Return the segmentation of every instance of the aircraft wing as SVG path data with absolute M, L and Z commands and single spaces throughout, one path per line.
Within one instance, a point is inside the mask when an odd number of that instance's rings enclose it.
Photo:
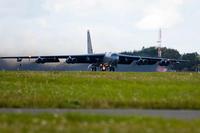
M 66 63 L 97 63 L 102 61 L 104 57 L 105 54 L 88 54 L 84 55 L 63 55 L 47 56 L 16 56 L 4 57 L 0 57 L 0 59 L 16 59 L 18 63 L 19 62 L 20 62 L 24 59 L 36 59 L 35 62 L 38 63 L 48 63 L 59 62 L 59 59 L 66 59 Z
M 20 62 L 24 59 L 30 59 L 28 60 L 35 59 L 36 64 L 37 63 L 53 63 L 60 62 L 59 59 L 66 59 L 66 63 L 82 63 L 99 64 L 104 62 L 105 54 L 84 54 L 82 55 L 64 55 L 46 56 L 22 56 L 4 57 L 0 57 L 0 59 L 16 59 L 18 63 L 19 62 Z M 118 57 L 117 64 L 130 64 L 134 62 L 138 65 L 152 65 L 157 63 L 158 62 L 159 62 L 159 66 L 160 65 L 166 66 L 170 64 L 182 62 L 184 60 L 179 60 L 162 58 L 150 57 L 134 56 L 121 54 L 117 54 Z M 112 56 L 108 57 L 108 58 L 112 60 Z
M 141 65 L 152 65 L 157 63 L 158 61 L 159 63 L 159 65 L 167 65 L 175 63 L 183 62 L 186 60 L 181 60 L 171 59 L 163 58 L 151 57 L 135 56 L 120 54 L 119 55 L 119 59 L 118 64 L 131 64 L 132 62 L 136 62 L 136 64 Z

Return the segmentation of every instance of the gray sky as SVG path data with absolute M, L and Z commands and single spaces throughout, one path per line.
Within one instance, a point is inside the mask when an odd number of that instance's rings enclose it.
M 156 42 L 158 39 L 158 30 L 161 26 L 163 30 L 163 46 L 176 49 L 182 53 L 195 52 L 200 52 L 200 25 L 200 8 L 199 10 L 200 0 L 0 0 L 0 55 L 30 55 L 63 54 L 79 54 L 86 53 L 86 30 L 90 29 L 92 38 L 94 53 L 109 52 L 120 52 L 125 50 L 129 51 L 142 49 L 142 47 L 157 46 Z

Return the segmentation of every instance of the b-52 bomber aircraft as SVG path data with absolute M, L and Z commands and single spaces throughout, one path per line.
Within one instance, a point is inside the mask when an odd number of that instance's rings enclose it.
M 65 62 L 69 64 L 73 64 L 77 63 L 82 64 L 91 64 L 87 67 L 92 71 L 96 71 L 98 70 L 105 71 L 115 71 L 117 67 L 118 64 L 125 64 L 130 65 L 128 64 L 134 63 L 137 65 L 152 65 L 157 64 L 161 66 L 167 66 L 171 64 L 174 64 L 182 62 L 182 60 L 171 59 L 163 58 L 150 57 L 134 56 L 116 53 L 106 52 L 107 53 L 94 54 L 93 52 L 91 39 L 89 29 L 87 32 L 87 48 L 88 54 L 78 55 L 62 55 L 42 56 L 22 56 L 4 57 L 0 57 L 0 59 L 16 59 L 18 63 L 19 62 L 22 62 L 23 59 L 27 59 L 29 60 L 34 59 L 34 62 L 39 64 L 50 63 L 57 63 L 61 61 L 58 59 L 65 59 Z

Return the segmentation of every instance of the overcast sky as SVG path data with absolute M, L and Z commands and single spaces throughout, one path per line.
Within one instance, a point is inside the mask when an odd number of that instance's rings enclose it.
M 95 53 L 110 52 L 116 52 L 138 50 L 142 48 L 142 47 L 157 46 L 156 42 L 158 39 L 158 30 L 161 26 L 163 30 L 163 46 L 176 49 L 182 53 L 195 52 L 200 52 L 200 1 L 198 0 L 0 0 L 0 55 L 27 55 L 76 54 L 81 54 L 86 53 L 86 32 L 88 28 L 90 30 Z

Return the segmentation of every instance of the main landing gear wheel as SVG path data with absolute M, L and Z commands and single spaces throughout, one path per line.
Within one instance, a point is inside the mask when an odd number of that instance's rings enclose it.
M 91 70 L 93 71 L 97 71 L 97 68 L 96 67 L 92 67 Z
M 109 70 L 114 72 L 115 71 L 115 67 L 110 67 Z

